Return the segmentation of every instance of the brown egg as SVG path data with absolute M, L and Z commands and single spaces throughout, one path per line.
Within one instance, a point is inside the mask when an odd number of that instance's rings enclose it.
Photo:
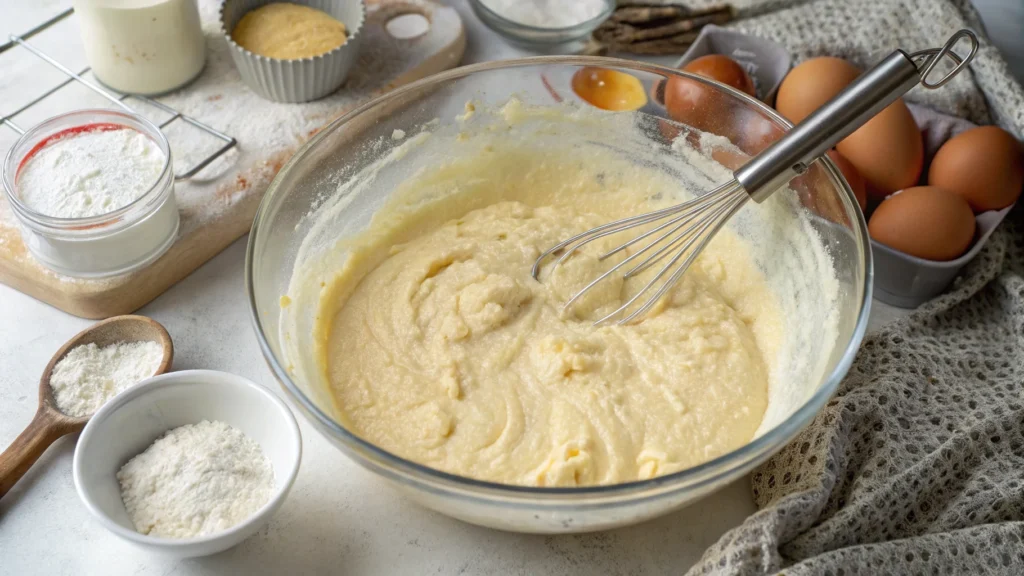
M 714 148 L 710 154 L 713 159 L 725 167 L 731 170 L 736 170 L 746 164 L 750 160 L 750 156 L 741 151 L 736 151 L 725 148 Z
M 832 180 L 828 175 L 823 164 L 813 163 L 805 173 L 790 181 L 790 188 L 796 192 L 801 204 L 817 215 L 830 221 L 849 227 L 850 217 L 837 193 Z M 853 168 L 837 153 L 830 151 L 829 155 L 836 163 L 840 171 L 847 179 L 852 178 L 851 187 L 855 191 L 857 205 L 862 207 L 860 195 L 856 192 L 857 187 L 856 180 L 862 180 Z M 844 171 L 844 163 L 846 169 L 852 170 L 851 176 L 847 176 Z M 862 213 L 865 208 L 861 207 Z
M 857 200 L 858 205 L 862 211 L 866 210 L 867 195 L 866 188 L 866 184 L 863 178 L 853 165 L 836 150 L 830 150 L 827 154 L 830 159 L 834 162 L 850 186 Z
M 799 123 L 814 111 L 841 91 L 862 73 L 857 67 L 839 58 L 829 57 L 820 57 L 808 60 L 794 67 L 783 80 L 776 95 L 776 110 L 793 123 Z
M 579 97 L 598 108 L 611 111 L 627 111 L 636 110 L 644 106 L 647 102 L 647 94 L 639 79 L 631 75 L 615 70 L 597 67 L 585 67 L 578 70 L 573 76 L 571 82 L 572 89 Z
M 917 185 L 923 165 L 924 151 L 921 133 L 903 100 L 898 100 L 883 110 L 852 134 L 838 144 L 836 148 L 857 170 L 867 183 L 869 192 L 881 198 L 893 192 Z
M 920 258 L 938 261 L 952 260 L 964 254 L 971 245 L 975 233 L 976 221 L 968 203 L 959 195 L 934 186 L 920 186 L 906 189 L 885 199 L 875 210 L 869 222 L 870 237 L 889 247 Z
M 956 193 L 965 198 L 976 213 L 1004 208 L 1014 203 L 1019 197 L 1024 186 L 1024 163 L 1019 142 L 1010 134 L 1001 128 L 993 126 L 985 126 L 968 130 L 948 140 L 938 151 L 932 161 L 928 176 L 929 185 L 938 186 Z
M 712 79 L 737 89 L 751 96 L 756 96 L 754 84 L 752 79 L 741 65 L 727 56 L 715 54 L 710 54 L 695 59 L 684 66 L 682 70 Z
M 732 120 L 729 133 L 722 134 L 727 137 L 746 153 L 755 155 L 763 151 L 785 134 L 784 129 L 764 116 L 761 112 L 748 108 L 736 108 L 731 111 Z
M 728 97 L 712 88 L 697 81 L 681 77 L 671 77 L 666 83 L 664 90 L 664 103 L 669 116 L 673 119 L 705 131 L 721 134 L 729 119 Z M 707 55 L 688 63 L 682 70 L 715 80 L 733 87 L 750 95 L 754 95 L 753 82 L 740 65 L 728 57 L 717 55 Z

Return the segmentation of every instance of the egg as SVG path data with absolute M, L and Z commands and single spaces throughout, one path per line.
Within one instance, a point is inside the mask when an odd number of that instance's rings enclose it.
M 639 79 L 629 74 L 615 70 L 597 67 L 583 67 L 574 74 L 571 81 L 572 89 L 579 97 L 598 108 L 611 111 L 630 111 L 639 109 L 647 103 L 647 94 Z
M 900 100 L 889 106 L 840 143 L 837 148 L 863 178 L 872 194 L 883 197 L 895 191 L 917 185 L 924 159 L 924 149 L 920 132 L 907 106 Z M 805 61 L 794 68 L 782 81 L 776 97 L 776 107 L 781 114 L 794 123 L 799 123 L 841 91 L 860 75 L 860 69 L 841 58 L 820 57 Z
M 965 199 L 957 194 L 935 186 L 920 186 L 906 189 L 885 199 L 875 210 L 869 222 L 869 231 L 871 238 L 889 247 L 920 258 L 937 261 L 952 260 L 966 253 L 974 238 L 976 223 L 973 212 Z
M 993 126 L 983 126 L 963 132 L 944 143 L 933 158 L 928 175 L 928 184 L 941 187 L 964 197 L 976 213 L 1004 208 L 1014 203 L 1019 197 L 1024 186 L 1024 163 L 1019 142 L 1010 134 L 1001 128 Z
M 809 167 L 808 171 L 790 181 L 790 188 L 795 192 L 802 205 L 814 213 L 830 221 L 846 226 L 850 226 L 850 217 L 840 198 L 836 193 L 834 184 L 822 163 L 814 163 Z M 866 204 L 865 184 L 856 169 L 844 158 L 834 150 L 830 150 L 827 154 L 837 167 L 852 189 L 860 210 L 864 212 Z
M 729 132 L 724 134 L 746 153 L 755 155 L 763 151 L 783 136 L 785 132 L 777 123 L 769 119 L 759 111 L 751 108 L 740 107 L 731 109 L 732 120 Z
M 799 123 L 842 90 L 861 74 L 861 70 L 843 59 L 831 57 L 821 57 L 808 60 L 794 67 L 782 81 L 776 95 L 776 110 L 793 123 Z
M 918 185 L 924 161 L 924 148 L 921 133 L 910 111 L 902 100 L 897 100 L 839 143 L 836 148 L 856 169 L 864 179 L 871 195 L 882 198 L 896 191 Z
M 737 89 L 751 96 L 756 96 L 753 80 L 742 66 L 734 60 L 724 55 L 710 54 L 695 59 L 684 66 L 681 70 L 709 78 Z
M 730 170 L 736 170 L 749 162 L 750 156 L 743 152 L 720 147 L 716 147 L 712 149 L 710 154 L 711 158 Z
M 724 125 L 728 119 L 730 107 L 727 101 L 728 97 L 703 83 L 682 77 L 672 77 L 666 82 L 664 90 L 664 101 L 667 112 L 672 119 L 706 131 L 721 134 L 720 125 Z M 755 95 L 753 82 L 742 67 L 732 59 L 721 55 L 708 55 L 696 59 L 683 67 L 684 71 L 703 76 L 733 87 L 750 95 Z
M 863 178 L 854 166 L 838 152 L 834 150 L 830 150 L 827 154 L 830 159 L 834 162 L 853 191 L 859 206 L 862 211 L 866 210 L 867 195 L 866 190 L 866 184 Z

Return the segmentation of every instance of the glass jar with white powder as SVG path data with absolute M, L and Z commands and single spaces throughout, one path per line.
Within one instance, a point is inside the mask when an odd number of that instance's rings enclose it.
M 565 51 L 574 52 L 581 47 L 572 44 L 590 35 L 616 8 L 616 0 L 471 0 L 470 4 L 477 15 L 486 25 L 514 43 L 531 49 L 561 46 L 558 52 Z
M 174 179 L 170 146 L 165 137 L 155 125 L 139 115 L 111 110 L 79 110 L 46 120 L 25 133 L 9 151 L 4 162 L 2 178 L 6 196 L 21 226 L 23 240 L 31 254 L 45 266 L 65 275 L 77 277 L 104 277 L 135 271 L 153 262 L 172 245 L 177 235 L 179 217 L 173 191 Z
M 188 83 L 198 75 L 204 67 L 206 46 L 196 0 L 74 0 L 74 7 L 77 15 L 86 57 L 96 77 L 104 84 L 121 92 L 151 95 L 169 92 Z

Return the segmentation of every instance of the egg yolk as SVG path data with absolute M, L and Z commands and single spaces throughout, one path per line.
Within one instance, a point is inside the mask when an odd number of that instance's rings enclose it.
M 584 67 L 577 71 L 573 76 L 571 84 L 573 90 L 579 97 L 598 108 L 611 111 L 627 111 L 636 110 L 647 104 L 647 95 L 639 79 L 629 74 L 609 69 L 594 67 Z

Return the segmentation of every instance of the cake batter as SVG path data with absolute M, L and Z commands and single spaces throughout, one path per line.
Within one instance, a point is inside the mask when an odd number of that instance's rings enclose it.
M 270 58 L 285 60 L 311 58 L 332 51 L 347 42 L 346 26 L 325 12 L 306 6 L 284 2 L 265 5 L 246 13 L 235 27 L 231 34 L 233 40 L 242 47 L 256 54 Z
M 456 159 L 410 178 L 375 217 L 367 232 L 349 241 L 345 265 L 322 292 L 317 332 L 318 354 L 342 421 L 358 435 L 393 454 L 454 474 L 503 483 L 536 486 L 573 486 L 620 483 L 662 475 L 697 465 L 749 442 L 762 419 L 767 402 L 768 380 L 782 329 L 781 309 L 740 237 L 724 229 L 653 313 L 633 325 L 593 327 L 591 322 L 621 305 L 646 278 L 604 282 L 566 312 L 561 308 L 569 296 L 618 260 L 597 261 L 596 254 L 624 240 L 612 237 L 593 244 L 557 269 L 545 268 L 538 283 L 529 272 L 540 252 L 564 238 L 604 222 L 678 202 L 666 195 L 679 184 L 660 172 L 638 166 L 600 148 L 568 150 L 557 157 L 515 145 L 487 146 L 476 157 Z

